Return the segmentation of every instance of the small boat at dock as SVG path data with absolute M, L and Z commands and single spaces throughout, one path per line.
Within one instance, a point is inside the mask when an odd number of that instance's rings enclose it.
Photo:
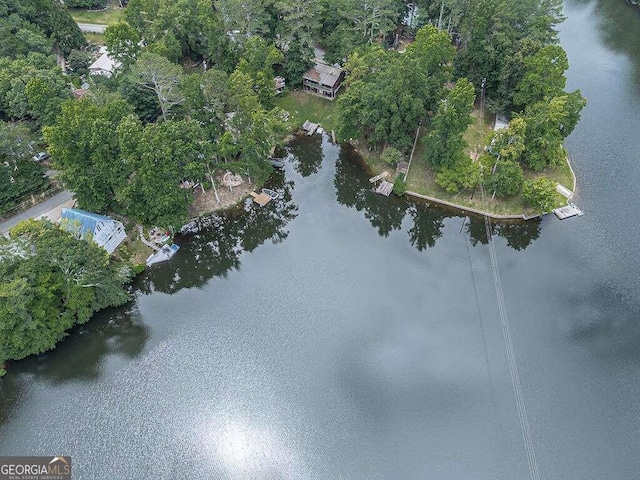
M 170 260 L 177 252 L 181 248 L 175 244 L 165 245 L 147 258 L 146 263 L 147 266 L 151 266 L 156 264 Z
M 268 159 L 269 163 L 276 168 L 280 169 L 284 169 L 285 165 L 285 164 L 284 160 L 279 158 L 272 157 Z
M 273 190 L 265 188 L 264 189 L 263 187 L 262 192 L 270 197 L 274 200 L 278 198 L 279 198 L 280 195 L 276 192 Z

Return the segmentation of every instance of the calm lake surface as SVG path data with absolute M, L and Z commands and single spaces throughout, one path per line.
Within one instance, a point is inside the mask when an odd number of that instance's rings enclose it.
M 522 225 L 495 225 L 493 237 L 526 417 L 517 408 L 497 300 L 484 222 L 452 211 L 375 196 L 353 154 L 318 137 L 298 139 L 289 147 L 286 173 L 271 180 L 284 197 L 262 209 L 251 205 L 212 219 L 199 234 L 178 239 L 183 248 L 175 259 L 138 279 L 135 302 L 123 309 L 101 313 L 49 354 L 13 364 L 0 393 L 0 454 L 72 455 L 76 479 L 470 479 L 531 479 L 525 444 L 530 438 L 535 454 L 535 470 L 543 480 L 637 479 L 640 468 L 640 269 L 637 244 L 640 237 L 640 16 L 622 0 L 567 1 L 560 38 L 570 57 L 569 88 L 580 88 L 589 101 L 579 126 L 567 142 L 580 187 L 576 201 L 587 215 L 559 223 L 554 217 Z M 531 435 L 522 437 L 523 417 Z

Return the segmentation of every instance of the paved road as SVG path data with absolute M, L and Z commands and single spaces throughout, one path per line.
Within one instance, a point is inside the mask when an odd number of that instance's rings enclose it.
M 11 228 L 21 221 L 27 219 L 37 217 L 59 206 L 65 202 L 73 198 L 73 194 L 69 191 L 65 190 L 42 202 L 0 223 L 0 234 L 4 234 Z
M 104 34 L 105 31 L 107 27 L 106 25 L 102 25 L 85 23 L 78 23 L 78 25 L 82 32 Z

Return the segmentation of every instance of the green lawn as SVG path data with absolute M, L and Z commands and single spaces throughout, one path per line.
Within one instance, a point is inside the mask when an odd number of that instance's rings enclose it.
M 463 137 L 469 147 L 469 152 L 476 150 L 481 152 L 487 145 L 487 138 L 492 129 L 493 123 L 493 115 L 485 112 L 485 117 L 483 122 L 479 122 L 480 116 L 480 112 L 477 108 L 472 111 L 473 123 L 468 128 Z
M 331 101 L 298 90 L 288 92 L 283 96 L 277 97 L 275 101 L 276 105 L 290 113 L 290 121 L 294 128 L 299 129 L 305 121 L 308 120 L 314 123 L 319 123 L 326 131 L 337 130 L 337 113 L 335 100 Z
M 435 174 L 423 159 L 424 151 L 424 142 L 419 141 L 407 181 L 408 185 L 408 190 L 442 199 L 454 203 L 502 215 L 518 215 L 522 214 L 531 215 L 535 212 L 528 208 L 519 196 L 491 199 L 491 192 L 486 192 L 486 197 L 483 201 L 481 192 L 479 188 L 474 191 L 464 191 L 451 195 L 435 183 Z M 480 122 L 480 111 L 475 108 L 472 114 L 474 121 L 463 135 L 468 145 L 468 152 L 482 152 L 487 145 L 487 140 L 493 125 L 493 114 L 485 113 L 484 121 Z M 525 168 L 524 173 L 525 179 L 530 180 L 544 175 L 570 189 L 573 189 L 573 179 L 568 163 L 563 163 L 560 167 L 539 172 L 534 172 Z M 556 194 L 556 206 L 562 206 L 566 204 L 566 200 L 562 195 Z
M 104 10 L 69 9 L 69 12 L 76 23 L 87 23 L 103 25 L 111 25 L 123 19 L 124 9 L 112 6 L 109 6 Z
M 83 33 L 87 41 L 87 42 L 95 44 L 102 46 L 105 45 L 105 39 L 103 34 L 91 33 L 85 32 Z

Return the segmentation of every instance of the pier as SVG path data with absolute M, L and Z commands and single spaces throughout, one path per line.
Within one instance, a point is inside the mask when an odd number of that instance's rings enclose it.
M 393 189 L 393 183 L 392 183 L 385 180 L 381 182 L 381 183 L 376 189 L 376 193 L 389 197 Z

